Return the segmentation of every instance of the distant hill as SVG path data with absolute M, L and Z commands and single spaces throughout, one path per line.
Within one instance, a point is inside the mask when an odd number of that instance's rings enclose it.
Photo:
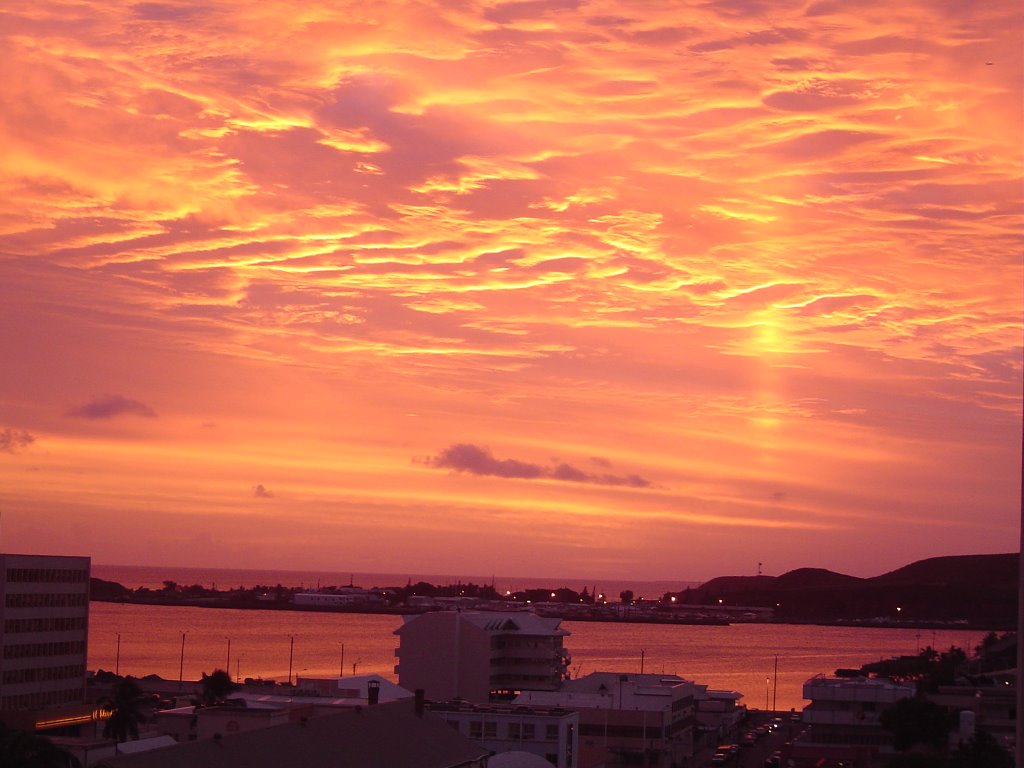
M 701 590 L 709 590 L 721 595 L 729 595 L 773 588 L 778 577 L 766 576 L 724 576 L 715 578 L 697 588 Z
M 888 584 L 928 584 L 935 585 L 968 584 L 982 587 L 1001 583 L 1016 582 L 1018 575 L 1019 555 L 1015 553 L 998 555 L 972 555 L 937 557 L 919 561 L 872 579 L 875 583 Z
M 818 568 L 800 568 L 786 573 L 776 579 L 777 588 L 786 590 L 820 588 L 841 588 L 861 583 L 865 580 L 856 577 Z
M 972 625 L 999 628 L 1016 627 L 1017 595 L 1019 557 L 1017 553 L 937 557 L 915 562 L 891 572 L 870 578 L 860 578 L 817 568 L 800 568 L 778 576 L 728 576 L 715 578 L 697 587 L 675 593 L 681 604 L 716 605 L 721 599 L 732 605 L 773 606 L 778 619 L 797 621 L 866 621 L 928 623 L 966 622 Z

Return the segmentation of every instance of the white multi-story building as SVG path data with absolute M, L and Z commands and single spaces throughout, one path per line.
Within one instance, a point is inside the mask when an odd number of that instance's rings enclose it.
M 516 700 L 517 704 L 556 707 L 577 711 L 580 717 L 578 762 L 579 768 L 588 768 L 616 764 L 636 764 L 659 768 L 682 764 L 693 756 L 697 686 L 677 676 L 628 674 L 613 672 L 597 672 L 565 683 L 560 690 L 551 692 L 524 692 Z
M 92 720 L 92 708 L 85 705 L 85 674 L 87 654 L 90 559 L 85 557 L 8 554 L 0 554 L 0 713 L 0 717 L 9 727 L 43 730 L 74 726 Z
M 697 685 L 695 697 L 697 726 L 699 730 L 711 734 L 720 739 L 735 732 L 738 727 L 747 717 L 747 707 L 739 702 L 743 694 L 733 691 L 709 690 L 705 685 Z
M 791 753 L 788 757 L 794 766 L 815 765 L 821 760 L 842 761 L 853 767 L 872 765 L 880 754 L 891 754 L 893 735 L 881 726 L 881 713 L 900 700 L 915 696 L 915 687 L 910 684 L 900 684 L 884 678 L 844 678 L 819 675 L 808 680 L 803 687 L 803 696 L 811 702 L 803 711 L 801 722 L 810 727 L 808 732 L 792 744 Z
M 900 684 L 884 678 L 841 678 L 817 676 L 804 683 L 803 696 L 811 702 L 803 711 L 802 720 L 804 724 L 812 726 L 811 731 L 812 740 L 818 743 L 872 743 L 864 739 L 880 729 L 880 717 L 883 710 L 901 699 L 912 697 L 915 693 L 915 687 L 910 684 Z
M 557 768 L 577 768 L 579 716 L 576 712 L 558 708 L 517 706 L 506 704 L 473 704 L 466 702 L 431 703 L 430 709 L 464 735 L 496 753 L 513 752 L 527 752 L 543 758 Z
M 523 690 L 555 690 L 566 678 L 570 658 L 562 639 L 570 633 L 560 627 L 561 619 L 540 617 L 530 612 L 474 612 L 444 611 L 405 617 L 405 623 L 395 632 L 399 637 L 399 646 L 394 653 L 400 658 L 395 670 L 401 686 L 410 690 L 423 689 L 430 700 L 443 701 L 459 698 L 478 703 L 511 699 Z

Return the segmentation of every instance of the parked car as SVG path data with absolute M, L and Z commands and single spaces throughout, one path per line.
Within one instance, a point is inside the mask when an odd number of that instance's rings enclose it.
M 711 765 L 724 765 L 731 757 L 730 753 L 718 751 L 712 756 L 711 761 Z

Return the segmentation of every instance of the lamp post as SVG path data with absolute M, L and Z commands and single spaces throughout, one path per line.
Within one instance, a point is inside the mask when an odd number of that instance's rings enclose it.
M 181 647 L 180 655 L 179 674 L 179 690 L 181 690 L 183 681 L 183 673 L 184 651 L 185 647 L 186 633 L 182 630 Z
M 225 671 L 226 671 L 230 680 L 230 670 L 231 648 L 231 638 L 227 636 L 227 651 Z
M 117 641 L 116 645 L 115 668 L 115 675 L 119 675 L 119 660 L 120 654 L 121 636 L 120 632 L 116 634 Z

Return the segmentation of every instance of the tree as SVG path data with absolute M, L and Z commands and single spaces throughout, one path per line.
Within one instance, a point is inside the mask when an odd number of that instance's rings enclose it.
M 906 751 L 919 744 L 933 749 L 942 749 L 952 725 L 949 715 L 942 707 L 920 696 L 902 699 L 883 711 L 880 717 L 881 726 L 891 732 L 894 739 L 894 748 L 898 751 Z
M 9 729 L 0 721 L 0 764 L 6 768 L 81 768 L 81 764 L 77 758 L 63 747 L 53 744 L 48 738 L 31 732 Z
M 634 598 L 634 594 L 632 590 L 627 589 L 620 592 L 620 598 L 623 603 L 632 603 Z
M 1001 747 L 998 743 L 988 732 L 979 730 L 971 740 L 961 744 L 951 757 L 950 768 L 1013 768 L 1014 760 L 1010 753 Z
M 143 708 L 147 698 L 133 678 L 127 677 L 115 684 L 111 696 L 100 699 L 100 707 L 111 712 L 104 726 L 103 736 L 121 742 L 138 738 L 140 724 L 147 721 Z
M 203 673 L 201 681 L 201 690 L 198 702 L 199 706 L 212 706 L 224 702 L 230 693 L 239 688 L 233 682 L 228 672 L 221 669 L 216 669 L 209 675 Z

